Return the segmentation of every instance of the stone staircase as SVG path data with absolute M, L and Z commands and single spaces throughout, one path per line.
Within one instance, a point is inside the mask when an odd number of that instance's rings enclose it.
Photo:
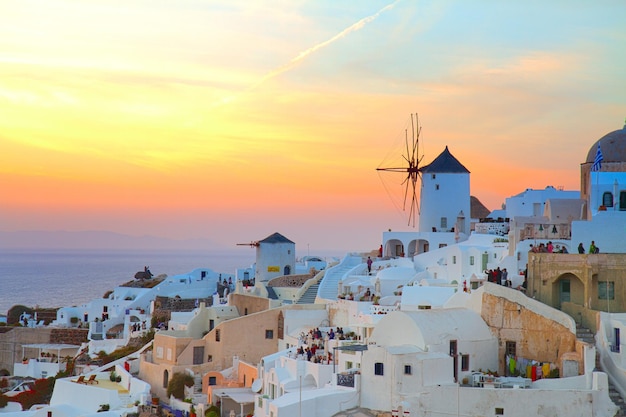
M 327 269 L 322 279 L 318 296 L 323 299 L 336 300 L 338 293 L 338 284 L 340 280 L 343 280 L 345 275 L 351 270 L 365 261 L 359 256 L 347 256 L 342 259 L 340 263 Z
M 626 417 L 626 403 L 609 378 L 609 396 L 615 405 L 619 407 L 619 412 L 613 417 Z M 576 329 L 576 333 L 577 339 L 581 340 L 595 347 L 595 336 L 590 330 L 577 324 Z M 595 370 L 603 371 L 599 353 L 596 349 L 595 366 Z
M 298 300 L 295 304 L 314 304 L 316 299 L 319 287 L 319 283 L 318 283 L 311 285 Z
M 202 375 L 198 373 L 194 375 L 194 393 L 197 394 L 199 393 L 200 395 L 202 392 Z

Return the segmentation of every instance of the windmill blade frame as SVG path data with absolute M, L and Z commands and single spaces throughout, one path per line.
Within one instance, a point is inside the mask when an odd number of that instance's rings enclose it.
M 409 143 L 408 129 L 405 129 L 405 143 L 406 153 L 401 156 L 409 166 L 397 167 L 379 167 L 376 171 L 385 171 L 406 173 L 406 177 L 401 183 L 404 187 L 404 194 L 403 211 L 407 211 L 407 201 L 409 197 L 409 192 L 411 192 L 411 201 L 409 205 L 409 214 L 408 225 L 415 227 L 415 221 L 416 217 L 420 212 L 419 202 L 417 196 L 418 179 L 421 186 L 421 168 L 420 164 L 423 158 L 419 156 L 419 141 L 421 130 L 417 113 L 411 115 L 411 142 Z

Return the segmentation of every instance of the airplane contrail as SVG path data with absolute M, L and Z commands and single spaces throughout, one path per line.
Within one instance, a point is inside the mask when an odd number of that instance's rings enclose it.
M 367 24 L 372 22 L 383 13 L 393 8 L 400 0 L 396 0 L 382 8 L 375 13 L 371 15 L 361 19 L 329 39 L 313 46 L 300 53 L 286 64 L 266 74 L 258 81 L 245 90 L 248 92 L 256 88 L 268 80 L 273 78 L 292 69 L 307 57 L 316 51 L 329 45 L 353 32 L 360 30 Z M 238 93 L 221 99 L 210 107 L 216 107 L 230 103 L 238 97 L 242 93 Z
M 363 18 L 329 39 L 311 47 L 301 52 L 288 63 L 279 68 L 272 71 L 261 78 L 261 80 L 254 84 L 251 89 L 255 88 L 266 81 L 279 75 L 293 68 L 308 56 L 314 52 L 329 45 L 351 33 L 362 29 L 366 24 L 370 23 L 380 16 L 383 13 L 393 8 L 400 0 L 396 0 L 382 8 L 374 14 Z

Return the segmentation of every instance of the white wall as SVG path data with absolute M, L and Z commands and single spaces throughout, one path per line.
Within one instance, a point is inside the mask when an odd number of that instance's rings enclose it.
M 265 243 L 261 242 L 257 248 L 256 255 L 256 279 L 262 281 L 267 281 L 273 278 L 284 275 L 285 266 L 290 266 L 291 274 L 295 274 L 295 244 L 286 242 L 284 243 Z M 267 270 L 277 266 L 278 271 L 269 271 Z
M 454 228 L 457 221 L 457 217 L 462 210 L 465 217 L 465 227 L 458 230 L 463 233 L 469 234 L 470 226 L 470 181 L 469 174 L 457 173 L 429 173 L 423 175 L 420 199 L 419 231 L 423 232 L 431 232 L 433 227 L 438 231 L 449 231 Z M 447 217 L 447 224 L 445 228 L 441 227 L 441 217 Z
M 582 242 L 587 251 L 592 240 L 595 241 L 596 245 L 602 253 L 626 253 L 626 239 L 624 239 L 624 230 L 626 230 L 626 212 L 614 211 L 607 211 L 605 212 L 598 212 L 590 221 L 576 221 L 572 222 L 572 234 L 571 247 L 575 249 L 569 253 L 575 253 L 578 243 Z
M 505 199 L 506 209 L 506 216 L 510 219 L 521 216 L 542 216 L 544 212 L 545 202 L 549 199 L 575 199 L 580 198 L 580 191 L 574 191 L 558 190 L 552 186 L 548 186 L 542 190 L 528 189 L 517 195 Z
M 598 417 L 613 417 L 618 408 L 610 400 L 607 390 L 600 391 L 565 389 L 559 390 L 467 388 L 453 385 L 449 386 L 433 387 L 426 392 L 417 395 L 413 398 L 405 400 L 412 404 L 410 416 L 418 416 L 418 404 L 424 411 L 429 410 L 428 415 L 432 417 L 448 417 L 452 415 L 477 416 L 496 416 L 496 408 L 502 408 L 504 417 L 550 416 L 585 417 L 593 416 Z M 596 378 L 602 379 L 605 374 L 599 374 Z

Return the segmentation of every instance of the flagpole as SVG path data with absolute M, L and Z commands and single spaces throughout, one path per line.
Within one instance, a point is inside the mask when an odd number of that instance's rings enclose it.
M 591 172 L 596 172 L 596 196 L 597 202 L 596 207 L 592 207 L 592 210 L 599 206 L 599 201 L 598 197 L 599 191 L 599 173 L 603 159 L 603 155 L 601 149 L 599 141 L 596 153 L 593 164 L 591 168 Z

